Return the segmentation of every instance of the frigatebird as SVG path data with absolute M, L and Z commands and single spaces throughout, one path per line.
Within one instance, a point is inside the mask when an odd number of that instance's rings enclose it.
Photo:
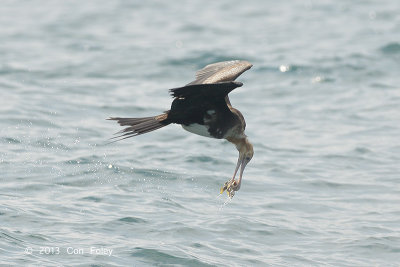
M 253 146 L 249 141 L 245 133 L 246 122 L 240 111 L 232 107 L 228 95 L 234 89 L 243 85 L 242 83 L 233 81 L 244 72 L 252 67 L 252 64 L 246 61 L 235 60 L 210 64 L 196 72 L 196 79 L 183 87 L 168 90 L 174 99 L 169 110 L 162 113 L 161 115 L 141 118 L 128 118 L 112 117 L 108 120 L 115 120 L 122 126 L 129 126 L 116 134 L 122 134 L 113 138 L 119 138 L 117 141 L 147 133 L 166 126 L 172 123 L 180 124 L 186 130 L 192 133 L 207 137 L 221 139 L 225 139 L 234 144 L 239 152 L 238 161 L 232 178 L 225 183 L 220 192 L 221 194 L 226 190 L 231 199 L 240 188 L 244 169 L 253 156 Z M 241 167 L 239 178 L 236 182 L 235 178 L 239 167 Z

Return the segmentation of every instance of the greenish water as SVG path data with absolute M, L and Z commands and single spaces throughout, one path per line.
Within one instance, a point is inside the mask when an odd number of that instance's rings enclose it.
M 0 264 L 7 266 L 197 266 L 398 266 L 400 250 L 400 142 L 400 6 L 398 1 L 214 1 L 136 2 L 44 1 L 4 1 L 0 8 L 0 219 Z M 254 145 L 255 156 L 246 169 L 241 189 L 230 202 L 225 195 L 219 197 L 219 189 L 233 173 L 238 152 L 229 142 L 193 135 L 174 125 L 149 134 L 105 146 L 106 140 L 121 128 L 114 122 L 106 121 L 109 116 L 136 117 L 156 115 L 169 108 L 171 101 L 167 89 L 184 85 L 194 79 L 194 72 L 207 64 L 230 59 L 246 59 L 255 66 L 239 78 L 245 84 L 230 95 L 231 103 L 242 112 L 247 122 L 246 133 Z

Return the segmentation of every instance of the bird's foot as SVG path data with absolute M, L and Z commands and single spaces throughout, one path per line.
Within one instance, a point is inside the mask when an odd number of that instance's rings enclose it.
M 225 183 L 223 187 L 222 186 L 220 190 L 220 194 L 221 194 L 226 190 L 229 197 L 231 198 L 235 195 L 235 191 L 238 191 L 240 187 L 239 186 L 237 181 L 232 179 L 225 182 Z

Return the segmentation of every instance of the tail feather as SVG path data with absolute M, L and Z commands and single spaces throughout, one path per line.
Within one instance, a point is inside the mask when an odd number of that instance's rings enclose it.
M 165 113 L 158 116 L 151 117 L 137 118 L 126 118 L 112 117 L 107 120 L 115 120 L 122 126 L 130 126 L 116 133 L 121 135 L 111 138 L 112 139 L 118 139 L 111 142 L 114 142 L 146 133 L 159 129 L 171 123 L 167 119 L 167 114 Z
M 121 126 L 130 125 L 135 125 L 149 120 L 155 118 L 153 117 L 144 117 L 142 118 L 109 118 L 109 120 L 118 120 L 118 122 Z

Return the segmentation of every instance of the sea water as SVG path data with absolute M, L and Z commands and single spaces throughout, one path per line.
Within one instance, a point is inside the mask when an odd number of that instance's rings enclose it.
M 176 1 L 17 1 L 5 0 L 0 7 L 0 263 L 5 266 L 367 266 L 398 266 L 400 257 L 400 5 L 396 0 L 375 1 Z M 171 99 L 167 89 L 185 85 L 193 80 L 195 71 L 210 63 L 233 59 L 249 60 L 254 67 L 237 79 L 245 84 L 230 94 L 232 105 L 240 110 L 246 119 L 246 134 L 254 146 L 255 154 L 245 171 L 242 186 L 231 201 L 226 194 L 219 196 L 219 188 L 233 175 L 238 153 L 230 142 L 190 134 L 177 125 L 172 125 L 148 134 L 107 145 L 108 139 L 121 128 L 116 122 L 104 120 L 110 116 L 137 117 L 157 115 L 170 108 Z

